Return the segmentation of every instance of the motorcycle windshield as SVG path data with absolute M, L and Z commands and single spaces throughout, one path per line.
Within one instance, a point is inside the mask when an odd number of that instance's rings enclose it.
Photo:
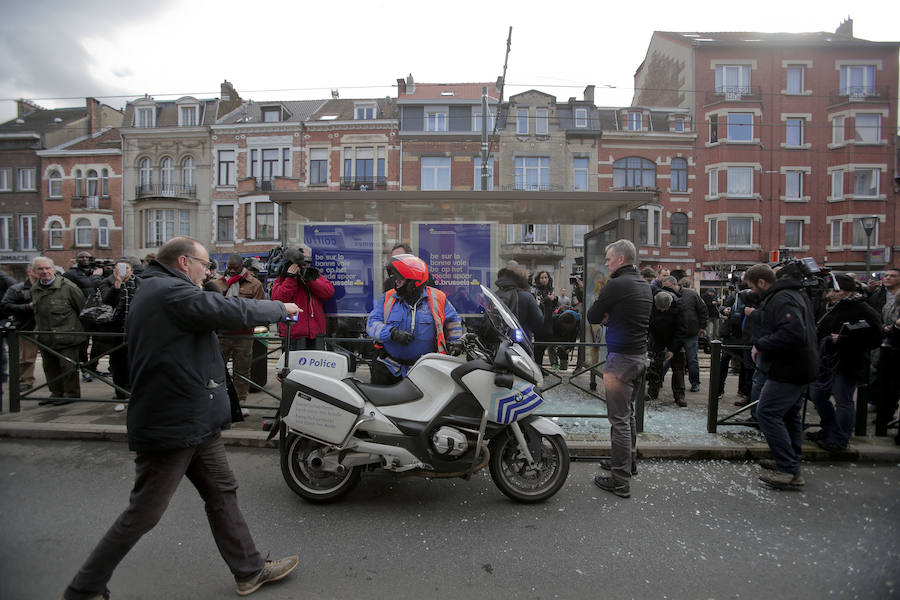
M 486 308 L 486 312 L 491 312 L 491 309 L 500 316 L 504 324 L 509 331 L 510 337 L 515 330 L 521 331 L 523 329 L 513 314 L 503 302 L 489 289 L 482 284 L 480 286 L 483 294 L 489 300 L 489 304 Z

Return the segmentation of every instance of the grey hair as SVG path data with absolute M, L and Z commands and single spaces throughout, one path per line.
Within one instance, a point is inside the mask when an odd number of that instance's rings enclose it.
M 675 297 L 671 293 L 664 291 L 658 292 L 654 298 L 654 303 L 657 309 L 663 311 L 668 310 L 671 306 Z
M 32 259 L 31 264 L 31 268 L 34 269 L 38 261 L 45 261 L 49 262 L 51 266 L 55 267 L 56 266 L 54 262 L 51 258 L 44 256 L 37 256 Z
M 678 281 L 675 277 L 670 275 L 671 276 L 668 276 L 664 277 L 660 280 L 662 284 L 670 283 L 671 284 L 679 285 Z
M 606 248 L 606 252 L 611 250 L 614 254 L 625 258 L 626 264 L 635 265 L 637 258 L 637 251 L 635 245 L 630 241 L 626 239 L 621 239 L 610 243 Z
M 691 279 L 687 277 L 684 277 L 678 281 L 679 286 L 687 288 L 691 288 L 692 287 L 692 283 Z

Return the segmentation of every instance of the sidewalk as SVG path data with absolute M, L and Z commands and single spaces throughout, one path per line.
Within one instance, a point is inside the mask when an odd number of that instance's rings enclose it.
M 645 406 L 644 432 L 639 434 L 638 448 L 641 458 L 666 458 L 744 460 L 768 456 L 768 447 L 758 429 L 742 426 L 719 426 L 716 434 L 706 432 L 708 380 L 709 372 L 704 366 L 705 355 L 701 360 L 701 392 L 687 394 L 688 407 L 681 408 L 674 405 L 670 388 L 664 386 L 657 401 Z M 82 398 L 90 399 L 62 406 L 39 406 L 38 401 L 49 394 L 45 388 L 21 401 L 21 412 L 10 414 L 7 384 L 3 385 L 3 411 L 0 415 L 0 437 L 126 441 L 126 412 L 113 410 L 116 405 L 111 388 L 96 380 L 82 385 Z M 572 414 L 599 416 L 550 417 L 564 429 L 571 453 L 575 459 L 609 455 L 609 424 L 602 415 L 606 408 L 601 401 L 571 385 L 560 385 L 547 391 L 540 413 L 549 415 Z M 870 413 L 867 437 L 852 437 L 850 450 L 839 454 L 830 454 L 810 443 L 804 444 L 804 459 L 808 461 L 835 461 L 900 462 L 900 447 L 894 444 L 893 437 L 875 437 Z M 276 447 L 277 442 L 265 440 L 269 433 L 262 430 L 263 422 L 273 415 L 279 401 L 266 393 L 250 393 L 247 404 L 250 415 L 222 435 L 228 445 Z M 737 376 L 728 376 L 725 397 L 719 402 L 719 418 L 725 417 L 737 411 L 734 405 Z M 265 390 L 279 397 L 280 387 L 274 377 L 274 361 Z M 806 422 L 811 425 L 818 421 L 814 408 L 808 404 Z M 36 367 L 37 385 L 44 383 L 41 361 Z M 583 375 L 576 380 L 584 388 L 588 388 L 589 376 Z M 360 379 L 369 380 L 364 365 L 357 374 Z M 100 362 L 100 370 L 106 370 L 105 362 Z M 602 393 L 602 379 L 597 380 Z M 562 377 L 568 379 L 572 369 Z

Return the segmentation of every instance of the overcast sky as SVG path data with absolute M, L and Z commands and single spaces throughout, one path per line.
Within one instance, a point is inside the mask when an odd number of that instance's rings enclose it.
M 822 0 L 816 3 L 761 0 L 746 3 L 649 1 L 613 4 L 587 0 L 567 2 L 446 2 L 347 0 L 329 2 L 201 0 L 157 0 L 130 5 L 114 0 L 5 0 L 0 27 L 0 123 L 15 117 L 15 98 L 29 98 L 46 107 L 84 106 L 84 96 L 94 96 L 115 107 L 146 93 L 160 99 L 183 96 L 218 97 L 221 80 L 229 79 L 245 100 L 326 98 L 335 87 L 343 99 L 396 95 L 395 80 L 410 73 L 419 82 L 493 81 L 502 71 L 509 26 L 513 28 L 505 97 L 534 87 L 555 95 L 561 100 L 580 95 L 587 84 L 596 84 L 596 105 L 625 106 L 631 103 L 634 72 L 643 59 L 653 31 L 833 31 L 848 15 L 854 19 L 854 36 L 875 41 L 897 41 L 900 3 Z

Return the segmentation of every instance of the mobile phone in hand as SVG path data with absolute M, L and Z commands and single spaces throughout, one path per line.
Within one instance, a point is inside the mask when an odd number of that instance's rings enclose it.
M 127 263 L 120 262 L 116 264 L 116 270 L 118 277 L 124 279 L 127 274 L 127 270 L 128 266 Z

